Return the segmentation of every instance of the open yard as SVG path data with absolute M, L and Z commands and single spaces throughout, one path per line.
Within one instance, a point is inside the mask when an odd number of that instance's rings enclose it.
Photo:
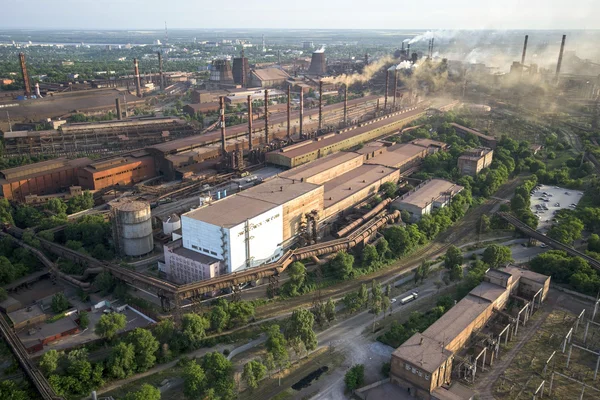
M 579 398 L 582 391 L 582 385 L 555 374 L 552 386 L 552 394 L 548 396 L 553 371 L 583 382 L 594 388 L 600 388 L 600 375 L 598 380 L 594 381 L 594 370 L 598 357 L 583 350 L 573 347 L 568 369 L 566 365 L 571 343 L 588 347 L 597 350 L 600 343 L 600 330 L 590 325 L 587 338 L 587 345 L 582 344 L 586 325 L 583 317 L 576 332 L 574 328 L 572 342 L 567 344 L 563 354 L 562 345 L 565 336 L 575 324 L 577 316 L 569 312 L 554 309 L 528 343 L 523 346 L 504 373 L 495 383 L 493 395 L 499 400 L 521 398 L 531 398 L 540 385 L 545 381 L 544 397 L 558 400 Z M 600 391 L 596 391 L 590 387 L 586 387 L 583 394 L 583 400 L 600 399 Z M 547 363 L 553 353 L 552 359 Z M 544 371 L 547 362 L 546 372 Z

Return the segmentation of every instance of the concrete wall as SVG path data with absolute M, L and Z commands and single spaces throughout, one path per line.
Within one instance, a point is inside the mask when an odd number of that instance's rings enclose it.
M 473 332 L 478 330 L 482 328 L 489 319 L 491 318 L 494 305 L 490 303 L 488 307 L 465 329 L 453 340 L 446 345 L 446 349 L 453 352 L 457 352 L 461 348 L 463 347 L 470 337 Z
M 79 185 L 77 168 L 70 168 L 68 169 L 51 172 L 38 176 L 9 183 L 3 183 L 0 187 L 0 194 L 8 200 L 14 200 L 24 202 L 27 195 L 44 195 L 56 193 L 62 190 L 67 191 L 70 186 Z
M 322 184 L 336 177 L 359 167 L 363 164 L 363 158 L 357 157 L 352 159 L 345 162 L 339 164 L 334 167 L 321 172 L 311 177 L 306 179 L 306 182 L 317 184 Z
M 223 244 L 222 239 L 221 227 L 201 221 L 196 220 L 184 215 L 181 216 L 182 225 L 183 247 L 190 250 L 213 257 L 220 260 L 224 260 Z
M 153 157 L 148 156 L 135 159 L 133 159 L 126 163 L 117 165 L 115 167 L 100 171 L 95 171 L 88 169 L 80 169 L 78 175 L 79 185 L 87 189 L 98 190 L 116 185 L 130 185 L 153 177 L 156 175 Z
M 310 212 L 316 209 L 321 215 L 324 207 L 323 202 L 323 197 L 324 187 L 320 186 L 314 190 L 299 197 L 283 205 L 283 240 L 285 241 L 297 235 L 300 227 L 300 224 L 303 219 L 305 214 Z

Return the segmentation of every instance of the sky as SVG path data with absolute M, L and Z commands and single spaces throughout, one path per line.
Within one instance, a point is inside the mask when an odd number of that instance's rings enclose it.
M 374 0 L 359 2 L 355 0 L 304 0 L 297 2 L 277 0 L 230 0 L 226 1 L 190 0 L 0 0 L 1 9 L 6 10 L 9 3 L 10 18 L 3 18 L 2 28 L 77 29 L 162 29 L 166 20 L 170 29 L 185 28 L 211 29 L 216 28 L 366 29 L 600 29 L 600 0 L 436 0 L 418 1 Z

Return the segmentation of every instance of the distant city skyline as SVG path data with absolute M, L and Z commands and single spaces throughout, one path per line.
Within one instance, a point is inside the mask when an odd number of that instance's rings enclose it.
M 170 29 L 215 29 L 238 28 L 262 29 L 483 29 L 600 29 L 600 3 L 596 0 L 573 0 L 568 2 L 555 0 L 506 0 L 502 1 L 484 0 L 456 0 L 452 1 L 438 0 L 403 2 L 388 0 L 380 0 L 358 3 L 339 0 L 305 0 L 299 4 L 272 0 L 251 1 L 245 0 L 230 0 L 226 2 L 205 2 L 186 0 L 161 1 L 157 0 L 59 0 L 52 2 L 45 0 L 29 0 L 14 4 L 10 11 L 10 18 L 4 18 L 2 29 L 75 29 L 118 30 L 163 29 L 165 19 Z

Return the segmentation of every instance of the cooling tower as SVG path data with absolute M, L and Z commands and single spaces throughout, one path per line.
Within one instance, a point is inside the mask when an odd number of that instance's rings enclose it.
M 248 59 L 244 57 L 237 57 L 239 58 L 234 58 L 233 63 L 233 79 L 235 84 L 239 84 L 244 87 L 248 86 L 248 80 L 249 68 Z
M 315 75 L 326 75 L 326 59 L 325 54 L 323 49 L 313 52 L 308 74 Z
M 214 60 L 212 63 L 210 75 L 210 81 L 219 83 L 224 84 L 233 84 L 234 81 L 230 62 L 227 60 Z

